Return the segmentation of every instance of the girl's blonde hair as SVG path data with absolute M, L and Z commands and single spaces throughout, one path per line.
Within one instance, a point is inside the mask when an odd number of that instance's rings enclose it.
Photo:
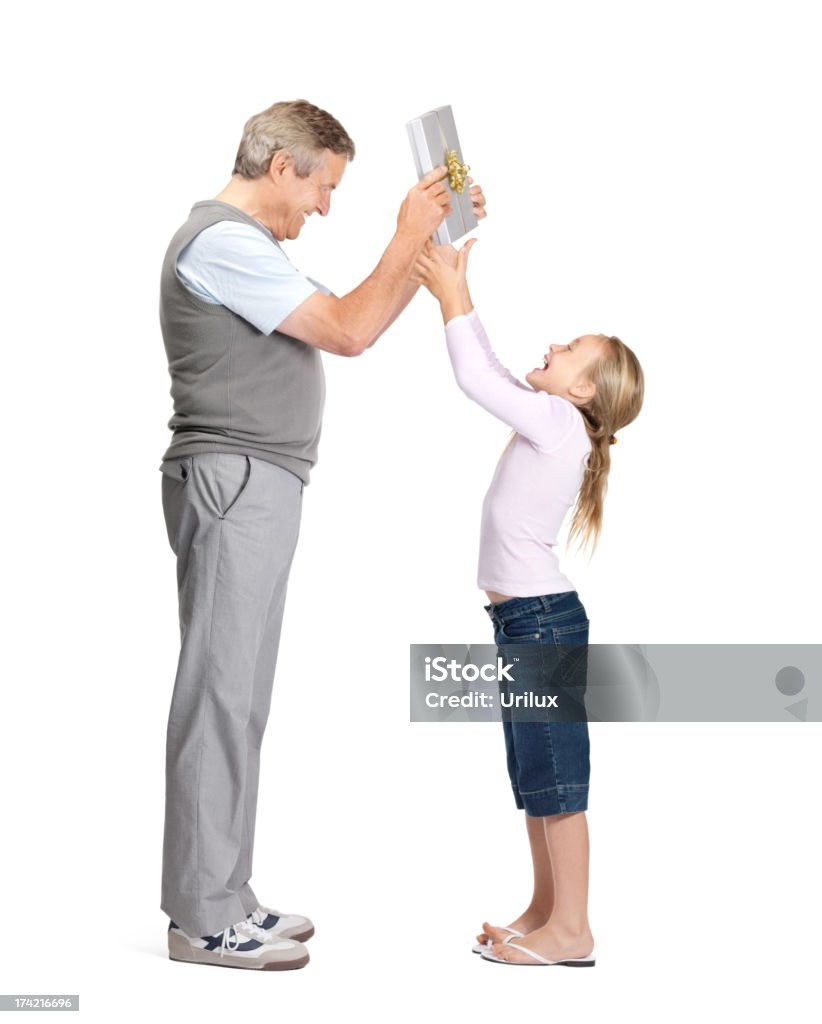
M 593 447 L 586 461 L 585 472 L 572 517 L 569 533 L 569 542 L 577 538 L 580 550 L 593 541 L 592 554 L 596 550 L 602 527 L 604 501 L 611 462 L 611 436 L 634 420 L 640 412 L 644 396 L 644 375 L 638 359 L 630 348 L 616 336 L 602 336 L 606 339 L 601 352 L 588 369 L 589 378 L 595 386 L 594 398 L 584 404 L 577 404 Z

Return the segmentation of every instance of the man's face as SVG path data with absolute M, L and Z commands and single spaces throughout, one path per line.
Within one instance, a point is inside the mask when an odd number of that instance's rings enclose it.
M 345 154 L 336 154 L 326 148 L 319 166 L 306 178 L 298 178 L 291 163 L 285 170 L 283 180 L 284 192 L 283 197 L 285 201 L 282 220 L 282 234 L 276 233 L 279 240 L 297 238 L 307 217 L 315 213 L 325 216 L 330 211 L 331 193 L 341 181 L 348 161 Z

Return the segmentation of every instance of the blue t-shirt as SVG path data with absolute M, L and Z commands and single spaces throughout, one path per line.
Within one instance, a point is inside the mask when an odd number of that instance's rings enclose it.
M 270 234 L 270 242 L 263 233 L 251 225 L 229 220 L 218 222 L 201 231 L 182 251 L 177 261 L 177 274 L 185 286 L 203 301 L 224 305 L 268 336 L 296 308 L 317 290 L 330 295 L 330 290 L 300 272 L 289 259 Z

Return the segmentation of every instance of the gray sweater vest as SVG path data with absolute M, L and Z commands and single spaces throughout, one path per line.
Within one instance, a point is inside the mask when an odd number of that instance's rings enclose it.
M 267 336 L 224 306 L 202 301 L 181 282 L 175 270 L 178 257 L 185 246 L 201 231 L 218 221 L 229 220 L 252 224 L 276 245 L 275 237 L 256 220 L 235 207 L 217 200 L 196 202 L 186 223 L 176 232 L 166 252 L 161 275 L 160 321 L 169 367 L 174 413 L 167 424 L 174 434 L 162 460 L 204 452 L 222 452 L 251 455 L 283 467 L 307 482 L 317 456 L 325 391 L 320 350 L 276 330 Z

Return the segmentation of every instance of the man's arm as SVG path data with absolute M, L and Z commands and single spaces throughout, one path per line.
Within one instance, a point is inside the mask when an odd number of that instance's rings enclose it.
M 402 293 L 396 307 L 385 325 L 370 343 L 369 347 L 373 346 L 374 342 L 390 327 L 411 301 L 419 288 L 419 282 L 411 278 Z M 470 189 L 475 217 L 480 220 L 487 216 L 485 196 L 480 186 L 474 186 Z M 467 304 L 466 309 L 473 309 L 466 281 L 464 287 Z M 469 184 L 473 183 L 473 178 L 468 177 Z
M 388 320 L 372 340 L 367 347 L 371 347 L 394 322 L 404 310 L 414 297 L 419 288 L 419 283 L 409 280 L 404 287 L 397 304 L 390 316 Z
M 398 304 L 408 291 L 409 275 L 423 246 L 450 211 L 449 192 L 442 182 L 447 170 L 442 165 L 430 172 L 409 191 L 399 211 L 396 232 L 375 269 L 360 285 L 342 297 L 317 293 L 309 297 L 278 325 L 278 330 L 311 345 L 336 354 L 350 356 L 359 355 L 376 340 L 394 314 L 399 312 Z

